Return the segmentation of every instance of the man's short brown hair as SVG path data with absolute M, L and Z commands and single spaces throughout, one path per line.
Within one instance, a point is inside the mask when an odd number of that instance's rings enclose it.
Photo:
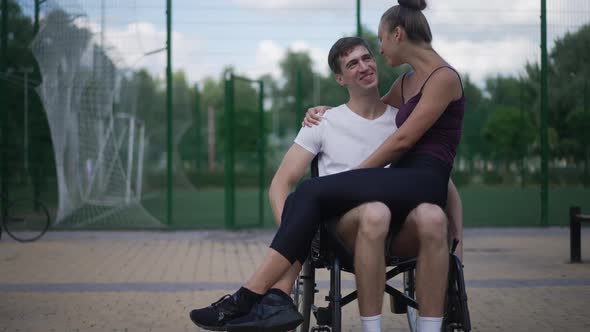
M 355 47 L 360 46 L 364 46 L 373 57 L 373 54 L 369 46 L 365 40 L 359 37 L 344 37 L 336 41 L 329 51 L 328 60 L 329 65 L 331 70 L 334 74 L 341 74 L 342 72 L 339 61 L 341 57 L 348 55 Z

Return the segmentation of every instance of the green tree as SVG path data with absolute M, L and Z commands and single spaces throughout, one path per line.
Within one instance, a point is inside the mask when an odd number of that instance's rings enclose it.
M 460 144 L 458 150 L 458 157 L 466 160 L 470 171 L 474 171 L 474 161 L 478 158 L 485 158 L 489 156 L 489 144 L 483 137 L 481 133 L 489 112 L 489 100 L 485 99 L 482 91 L 473 83 L 468 75 L 463 75 L 463 81 L 465 98 L 466 102 L 463 127 L 463 132 Z
M 182 125 L 184 123 L 190 122 L 192 115 L 192 109 L 194 102 L 193 98 L 194 94 L 193 89 L 189 85 L 184 71 L 180 70 L 173 73 L 173 108 L 174 112 L 173 114 L 174 124 Z
M 206 78 L 201 84 L 201 99 L 203 114 L 203 124 L 204 130 L 209 130 L 208 118 L 210 109 L 213 111 L 213 124 L 215 132 L 215 141 L 214 146 L 216 159 L 215 162 L 215 166 L 218 167 L 222 165 L 221 162 L 224 141 L 218 132 L 222 125 L 223 127 L 224 99 L 225 94 L 224 85 L 224 80 L 222 74 L 219 79 L 217 79 L 210 77 Z M 207 144 L 212 144 L 211 142 L 207 141 Z
M 236 152 L 236 166 L 238 170 L 241 166 L 245 169 L 254 169 L 258 161 L 258 155 L 257 153 L 261 130 L 259 123 L 259 104 L 258 100 L 259 92 L 259 88 L 258 84 L 240 80 L 236 80 L 234 90 L 235 94 L 234 127 L 234 148 Z M 220 133 L 224 135 L 226 127 Z
M 568 115 L 566 122 L 569 132 L 573 134 L 569 137 L 575 137 L 575 139 L 571 138 L 567 138 L 562 141 L 562 147 L 569 149 L 569 155 L 573 157 L 574 160 L 583 162 L 584 166 L 584 174 L 583 181 L 585 186 L 590 185 L 590 129 L 590 109 L 578 109 Z
M 276 80 L 270 74 L 266 74 L 258 78 L 264 82 L 265 104 L 265 110 L 267 121 L 265 125 L 266 131 L 268 135 L 281 136 L 279 132 L 279 123 L 281 114 L 278 112 L 277 105 L 281 105 L 282 101 L 282 92 L 281 88 Z
M 242 154 L 243 156 L 236 156 L 236 165 L 239 166 L 245 162 L 245 156 L 256 155 L 255 152 L 258 146 L 259 130 L 260 130 L 258 121 L 259 111 L 258 95 L 259 95 L 258 85 L 254 83 L 250 83 L 239 79 L 234 80 L 234 115 L 233 124 L 234 139 L 233 146 L 237 155 Z M 218 166 L 225 150 L 225 138 L 227 131 L 225 117 L 225 80 L 226 74 L 222 74 L 218 80 L 211 78 L 204 79 L 201 95 L 203 113 L 207 113 L 210 107 L 214 110 L 215 146 Z M 232 71 L 232 67 L 227 67 L 224 72 Z
M 590 75 L 590 24 L 587 24 L 575 32 L 571 33 L 566 33 L 564 37 L 555 41 L 555 47 L 550 51 L 551 69 L 551 89 L 554 93 L 551 97 L 551 106 L 552 120 L 556 120 L 557 126 L 554 125 L 561 135 L 567 127 L 566 121 L 567 115 L 583 105 L 585 85 Z
M 576 109 L 585 108 L 584 104 L 588 105 L 588 78 L 590 74 L 590 24 L 586 24 L 576 31 L 566 33 L 563 37 L 556 40 L 554 48 L 550 50 L 549 75 L 549 86 L 548 107 L 549 111 L 550 137 L 551 153 L 552 157 L 573 158 L 572 153 L 578 150 L 572 147 L 580 144 L 577 134 L 571 131 L 567 120 Z M 528 63 L 525 67 L 526 74 L 525 83 L 526 91 L 531 95 L 527 100 L 527 106 L 530 101 L 529 109 L 534 110 L 536 123 L 539 123 L 540 93 L 539 89 L 540 83 L 540 65 L 536 63 Z M 587 132 L 590 128 L 585 128 Z
M 197 166 L 195 161 L 197 158 L 196 153 L 198 150 L 196 145 L 199 143 L 197 137 L 197 129 L 195 126 L 198 121 L 194 118 L 195 104 L 195 89 L 189 85 L 184 71 L 180 70 L 174 73 L 173 78 L 173 117 L 174 139 L 175 149 L 178 151 L 182 167 L 186 171 L 192 171 Z
M 202 87 L 202 91 L 201 98 L 204 108 L 211 107 L 215 109 L 216 113 L 223 111 L 224 100 L 223 100 L 225 92 L 224 91 L 224 82 L 222 77 L 219 80 L 209 77 L 203 80 Z
M 557 143 L 557 151 L 563 158 L 566 151 L 575 154 L 570 156 L 578 160 L 583 160 L 583 150 L 567 148 L 572 144 L 580 146 L 588 145 L 588 141 L 583 140 L 583 133 L 590 132 L 590 126 L 582 126 L 584 123 L 582 110 L 588 109 L 590 77 L 590 24 L 586 24 L 576 31 L 571 33 L 567 33 L 561 38 L 556 40 L 554 48 L 550 52 L 551 67 L 550 74 L 550 93 L 549 98 L 550 120 L 551 126 L 556 129 L 559 139 Z M 577 130 L 572 132 L 573 118 L 582 121 L 576 125 Z
M 535 128 L 529 116 L 514 107 L 504 106 L 497 106 L 489 116 L 483 128 L 483 137 L 489 143 L 492 148 L 492 153 L 495 158 L 504 161 L 506 171 L 510 162 L 518 161 L 531 147 L 535 139 Z
M 138 118 L 144 121 L 146 130 L 145 132 L 147 136 L 145 158 L 148 169 L 160 168 L 165 157 L 166 149 L 166 128 L 165 123 L 166 119 L 165 94 L 163 82 L 151 76 L 147 70 L 141 69 L 133 74 L 132 79 L 130 83 L 137 92 L 137 107 L 136 114 Z
M 31 50 L 31 45 L 34 38 L 33 24 L 31 20 L 24 12 L 17 1 L 7 0 L 7 41 L 6 58 L 2 59 L 2 69 L 7 69 L 6 74 L 1 77 L 1 88 L 5 98 L 0 108 L 2 115 L 0 122 L 5 140 L 2 150 L 2 160 L 6 178 L 10 181 L 26 179 L 30 177 L 34 184 L 35 195 L 39 195 L 39 191 L 46 187 L 48 179 L 55 177 L 55 167 L 53 146 L 46 114 L 39 96 L 35 93 L 35 89 L 41 82 L 41 78 L 38 64 Z M 90 34 L 87 30 L 70 24 L 63 26 L 68 32 L 84 41 L 88 41 Z M 47 22 L 56 21 L 68 15 L 62 11 L 56 10 L 44 17 Z M 65 43 L 61 37 L 41 41 L 45 43 Z M 28 111 L 28 121 L 24 122 L 25 104 Z M 24 168 L 27 149 L 28 151 L 28 170 Z M 28 132 L 28 144 L 25 148 L 25 132 Z M 79 52 L 81 49 L 75 49 L 71 52 Z M 28 97 L 25 102 L 25 90 Z M 25 79 L 25 70 L 27 74 Z
M 282 88 L 282 100 L 279 100 L 273 109 L 281 114 L 279 126 L 279 132 L 283 134 L 290 131 L 289 128 L 298 128 L 298 123 L 297 119 L 301 119 L 306 109 L 313 105 L 313 94 L 314 84 L 317 84 L 315 79 L 316 75 L 313 70 L 313 61 L 307 51 L 295 51 L 288 49 L 284 58 L 279 63 L 281 70 L 282 76 L 285 82 Z
M 165 102 L 166 94 L 164 81 L 152 76 L 147 70 L 141 69 L 133 73 L 128 83 L 129 87 L 123 86 L 123 92 L 133 96 L 136 107 L 136 116 L 144 122 L 149 145 L 145 156 L 147 165 L 159 168 L 166 155 L 167 147 L 167 130 L 165 125 L 166 119 L 166 109 Z M 182 137 L 192 124 L 192 113 L 194 105 L 193 97 L 194 93 L 193 88 L 189 86 L 184 71 L 178 71 L 173 74 L 173 133 L 175 148 L 183 154 L 181 144 L 186 141 Z M 126 108 L 119 111 L 130 112 L 134 110 Z
M 486 81 L 486 86 L 485 90 L 489 93 L 489 98 L 494 105 L 511 106 L 521 109 L 521 106 L 530 105 L 534 100 L 534 95 L 530 88 L 530 86 L 526 84 L 525 80 L 514 77 L 497 75 L 499 76 L 488 78 Z

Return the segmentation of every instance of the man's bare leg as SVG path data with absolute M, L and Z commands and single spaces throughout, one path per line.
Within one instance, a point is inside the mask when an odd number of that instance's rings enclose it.
M 276 284 L 271 287 L 276 288 L 281 290 L 287 294 L 290 294 L 302 268 L 301 263 L 295 262 L 291 267 Z
M 280 280 L 285 273 L 290 269 L 292 265 L 287 258 L 286 258 L 270 247 L 268 252 L 262 263 L 245 284 L 244 287 L 258 294 L 265 294 L 276 282 Z

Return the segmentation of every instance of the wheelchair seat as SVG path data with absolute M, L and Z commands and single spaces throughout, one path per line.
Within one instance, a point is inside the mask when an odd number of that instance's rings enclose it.
M 338 236 L 336 228 L 337 219 L 333 219 L 322 224 L 312 244 L 312 251 L 316 253 L 315 256 L 319 261 L 321 257 L 325 258 L 331 255 L 335 255 L 339 258 L 342 271 L 354 273 L 354 257 L 353 253 Z M 386 252 L 385 255 L 385 261 L 386 267 L 390 267 L 405 263 L 415 261 L 415 257 L 399 257 Z M 324 264 L 316 263 L 316 268 L 323 268 L 328 266 L 327 262 L 324 260 Z

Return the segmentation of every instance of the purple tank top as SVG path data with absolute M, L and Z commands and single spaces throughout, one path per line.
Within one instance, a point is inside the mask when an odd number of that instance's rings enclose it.
M 427 154 L 435 157 L 443 161 L 452 166 L 461 137 L 465 102 L 464 91 L 460 99 L 450 102 L 440 117 L 424 134 L 411 150 L 406 154 Z M 419 102 L 421 98 L 424 86 L 434 72 L 442 68 L 449 68 L 456 72 L 457 71 L 447 65 L 434 70 L 426 80 L 422 86 L 418 94 L 412 97 L 406 102 L 403 96 L 403 84 L 405 77 L 405 73 L 402 79 L 401 85 L 402 95 L 402 106 L 400 107 L 396 117 L 396 122 L 398 129 L 405 122 Z

